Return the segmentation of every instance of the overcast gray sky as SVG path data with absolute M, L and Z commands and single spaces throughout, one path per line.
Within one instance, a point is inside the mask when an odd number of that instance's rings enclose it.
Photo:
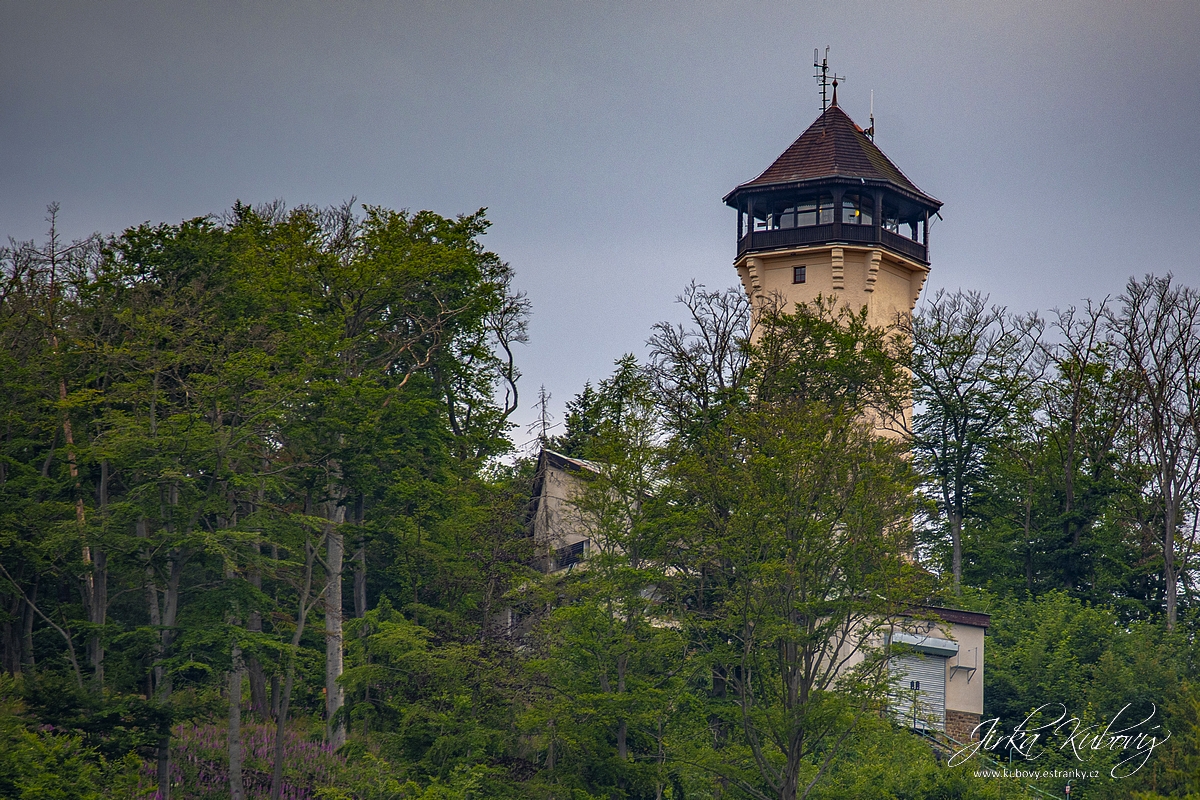
M 1119 293 L 1129 275 L 1167 271 L 1200 285 L 1200 2 L 824 2 L 820 3 L 288 2 L 0 2 L 0 237 L 42 238 L 46 203 L 61 202 L 61 227 L 70 237 L 221 212 L 236 201 L 330 204 L 348 200 L 452 215 L 486 206 L 493 226 L 484 243 L 511 263 L 533 303 L 531 341 L 522 354 L 526 406 L 545 383 L 557 414 L 586 381 L 604 378 L 622 352 L 641 353 L 653 322 L 679 317 L 672 300 L 692 278 L 713 288 L 734 284 L 735 215 L 719 198 L 769 165 L 821 112 L 811 53 L 829 44 L 832 67 L 849 78 L 839 91 L 840 104 L 864 127 L 874 89 L 878 144 L 917 185 L 946 204 L 932 234 L 930 292 L 940 287 L 977 289 L 1016 310 L 1043 310 Z

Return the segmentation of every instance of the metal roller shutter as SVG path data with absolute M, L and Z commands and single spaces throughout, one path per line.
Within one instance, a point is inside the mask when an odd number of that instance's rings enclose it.
M 892 707 L 894 716 L 900 723 L 919 730 L 931 729 L 945 731 L 945 695 L 946 657 L 928 654 L 909 653 L 894 657 L 888 663 L 893 680 Z

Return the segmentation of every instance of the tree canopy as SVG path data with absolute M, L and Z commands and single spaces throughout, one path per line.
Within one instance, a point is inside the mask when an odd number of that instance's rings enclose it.
M 0 693 L 0 795 L 19 797 L 632 798 L 1027 797 L 1065 782 L 992 780 L 952 765 L 886 715 L 890 677 L 879 631 L 926 602 L 989 612 L 985 717 L 1022 718 L 1041 703 L 1062 702 L 1099 721 L 1121 709 L 1160 709 L 1171 738 L 1136 776 L 1084 784 L 1088 797 L 1186 797 L 1200 792 L 1200 655 L 1195 640 L 1199 318 L 1195 291 L 1166 276 L 1131 280 L 1119 298 L 1041 316 L 1011 313 L 972 293 L 940 294 L 918 309 L 908 329 L 880 330 L 834 299 L 753 309 L 740 289 L 684 288 L 678 320 L 652 327 L 645 362 L 627 354 L 570 400 L 561 432 L 543 420 L 539 443 L 587 465 L 571 504 L 593 547 L 581 564 L 550 574 L 530 528 L 536 461 L 509 441 L 530 308 L 509 265 L 483 245 L 487 215 L 237 204 L 226 213 L 62 243 L 53 206 L 45 242 L 11 242 L 0 254 Z

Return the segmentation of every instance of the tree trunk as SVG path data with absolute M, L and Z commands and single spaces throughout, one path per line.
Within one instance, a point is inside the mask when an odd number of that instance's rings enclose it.
M 268 704 L 265 672 L 261 663 L 256 656 L 251 656 L 246 662 L 250 691 L 250 705 L 251 711 L 264 719 L 268 717 Z M 251 610 L 248 616 L 247 629 L 249 633 L 261 633 L 263 629 L 261 612 L 257 610 Z M 261 571 L 256 567 L 249 571 L 248 580 L 256 590 L 261 591 L 262 587 L 262 580 Z M 257 557 L 261 555 L 261 545 L 256 541 L 252 547 Z
M 618 725 L 617 740 L 618 758 L 623 761 L 628 760 L 627 736 L 628 732 L 627 721 L 623 715 L 619 718 Z M 625 676 L 628 658 L 627 654 L 623 654 L 617 658 L 617 690 L 619 697 L 623 698 L 626 686 Z
M 285 679 L 282 692 L 274 691 L 277 679 L 273 677 L 273 701 L 279 703 L 275 712 L 276 729 L 274 748 L 274 760 L 271 793 L 271 800 L 280 800 L 282 795 L 285 731 L 295 673 L 295 658 L 303 633 L 309 609 L 308 602 L 311 591 L 313 566 L 315 558 L 315 550 L 310 541 L 305 541 L 306 555 L 304 576 L 298 604 L 298 617 L 289 652 Z
M 152 675 L 151 694 L 156 694 L 163 680 L 163 668 L 162 664 L 163 652 L 161 634 L 162 621 L 158 587 L 155 578 L 153 566 L 150 562 L 150 554 L 148 548 L 143 555 L 147 562 L 145 568 L 146 580 L 145 584 L 149 623 L 159 636 L 154 646 L 154 661 Z M 139 527 L 143 527 L 145 520 L 139 522 Z
M 88 641 L 88 657 L 93 670 L 93 689 L 98 693 L 102 692 L 104 683 L 104 650 L 101 630 L 106 623 L 108 601 L 107 590 L 107 556 L 104 550 L 98 547 L 92 552 L 92 564 L 91 579 L 86 589 L 90 589 L 91 594 L 86 603 L 89 619 L 93 629 Z M 109 465 L 107 460 L 100 460 L 100 476 L 97 488 L 97 501 L 100 519 L 102 523 L 107 513 L 108 497 Z
M 1164 595 L 1167 631 L 1174 631 L 1177 620 L 1177 585 L 1178 579 L 1175 558 L 1174 542 L 1178 513 L 1176 504 L 1170 494 L 1166 493 L 1166 505 L 1164 517 L 1163 552 Z
M 267 689 L 267 680 L 264 667 L 257 657 L 251 656 L 247 661 L 247 667 L 249 682 L 251 711 L 263 719 L 269 719 L 271 712 Z M 257 612 L 252 612 L 248 626 L 250 632 L 258 633 L 262 631 L 261 615 Z
M 88 657 L 93 670 L 93 689 L 99 694 L 104 688 L 104 660 L 105 654 L 100 629 L 105 625 L 108 601 L 107 592 L 107 554 L 103 549 L 97 548 L 93 552 L 93 560 L 90 587 L 92 594 L 91 601 L 88 605 L 89 621 L 94 627 L 88 641 Z
M 289 657 L 278 713 L 276 715 L 276 728 L 274 748 L 274 759 L 271 794 L 271 800 L 282 800 L 282 788 L 286 721 L 290 703 L 290 696 L 294 685 L 295 657 L 294 652 Z
M 250 707 L 252 712 L 264 720 L 270 718 L 271 712 L 267 689 L 267 680 L 264 667 L 257 657 L 251 656 L 247 661 L 247 669 L 250 692 Z M 262 625 L 261 614 L 252 611 L 248 625 L 248 631 L 255 633 L 262 633 Z
M 796 800 L 799 780 L 798 768 L 799 766 L 799 758 L 793 765 L 793 759 L 789 757 L 787 766 L 783 776 L 783 785 L 781 786 L 780 795 L 781 800 Z
M 280 682 L 281 678 L 280 674 L 277 670 L 272 672 L 270 680 L 270 718 L 276 720 L 279 718 L 282 692 Z M 277 566 L 279 559 L 279 549 L 277 544 L 273 543 L 270 545 L 271 553 L 271 559 Z M 311 581 L 311 573 L 305 580 Z M 308 510 L 306 506 L 306 514 Z
M 36 666 L 33 646 L 32 635 L 35 612 L 34 604 L 36 600 L 39 583 L 35 580 L 31 590 L 30 600 L 24 605 L 22 642 L 21 646 L 23 667 L 33 670 Z
M 353 594 L 355 617 L 360 619 L 364 617 L 367 610 L 367 586 L 366 537 L 360 533 L 357 539 L 357 549 L 352 559 L 354 563 L 354 573 Z M 365 518 L 365 500 L 361 492 L 356 499 L 354 518 L 354 524 L 361 529 Z
M 952 562 L 953 590 L 956 596 L 961 594 L 962 572 L 962 514 L 956 510 L 950 510 L 949 519 L 952 544 Z
M 155 694 L 157 704 L 164 708 L 169 705 L 173 689 L 171 676 L 165 669 L 164 659 L 173 640 L 178 607 L 179 587 L 182 571 L 181 555 L 175 550 L 168 563 L 168 579 L 164 590 L 161 613 L 158 600 L 159 591 L 153 581 L 150 582 L 149 593 L 151 601 L 151 622 L 155 625 L 155 618 L 160 618 L 160 636 L 156 648 L 156 657 L 154 671 L 156 681 Z M 157 772 L 160 798 L 155 800 L 170 800 L 170 744 L 171 734 L 169 714 L 168 718 L 160 729 L 157 753 Z
M 267 693 L 266 675 L 262 664 L 257 657 L 252 655 L 247 661 L 250 692 L 250 705 L 252 712 L 267 720 L 269 711 Z M 261 543 L 256 539 L 252 545 L 255 561 L 253 568 L 249 571 L 248 580 L 257 591 L 262 592 L 262 573 L 259 567 L 262 551 Z M 262 633 L 262 613 L 257 609 L 252 609 L 248 617 L 247 630 L 252 633 Z M 256 496 L 253 513 L 261 513 L 265 502 L 265 489 L 260 481 Z M 260 464 L 264 474 L 269 470 L 269 462 L 264 458 Z
M 242 772 L 243 760 L 243 752 L 241 738 L 241 706 L 242 684 L 245 673 L 241 650 L 235 640 L 232 646 L 231 670 L 229 676 L 229 707 L 228 740 L 229 776 L 230 800 L 244 800 L 245 796 Z
M 84 602 L 90 619 L 93 590 L 91 569 L 92 565 L 92 555 L 86 534 L 86 517 L 74 441 L 72 424 L 68 413 L 63 411 L 62 426 L 66 445 L 69 475 L 74 483 L 76 497 L 75 508 L 78 530 L 81 541 L 81 550 L 82 560 L 87 570 L 82 577 L 84 585 Z M 65 406 L 68 396 L 65 379 L 60 378 L 58 387 L 60 400 Z M 53 351 L 57 355 L 58 343 L 56 334 L 52 333 L 51 340 Z
M 324 504 L 327 580 L 325 595 L 326 649 L 326 704 L 327 740 L 335 751 L 345 743 L 345 725 L 340 713 L 344 703 L 344 689 L 339 682 L 343 669 L 343 636 L 342 583 L 344 552 L 344 536 L 339 526 L 344 520 L 345 510 L 336 499 L 331 499 Z
M 97 606 L 96 565 L 87 537 L 85 508 L 74 443 L 73 430 L 68 412 L 63 411 L 62 426 L 66 445 L 69 474 L 74 484 L 76 499 L 75 506 L 76 520 L 81 543 L 81 554 L 85 572 L 81 577 L 82 598 L 89 623 L 102 625 L 106 610 Z M 103 655 L 98 632 L 93 632 L 88 641 L 88 653 L 97 687 L 102 686 L 103 678 Z M 65 379 L 59 378 L 59 399 L 65 406 L 68 396 Z M 51 332 L 52 349 L 57 353 L 58 343 L 56 335 Z
M 170 730 L 169 723 L 166 723 L 166 727 L 160 730 L 156 753 L 157 770 L 156 770 L 158 789 L 155 800 L 169 800 L 171 784 L 170 777 Z

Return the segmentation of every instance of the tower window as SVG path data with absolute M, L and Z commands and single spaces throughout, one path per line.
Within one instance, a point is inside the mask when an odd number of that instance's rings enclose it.
M 900 221 L 899 216 L 899 211 L 893 203 L 884 202 L 881 223 L 884 230 L 899 234 Z
M 842 224 L 872 225 L 872 210 L 873 200 L 869 195 L 849 194 L 844 197 L 843 203 L 842 218 Z
M 793 284 L 802 284 L 806 283 L 806 266 L 793 266 Z
M 831 194 L 823 194 L 815 198 L 811 197 L 803 199 L 793 207 L 788 209 L 796 227 L 802 227 L 832 223 L 834 219 L 833 199 Z
M 809 226 L 816 225 L 818 221 L 818 204 L 814 201 L 805 201 L 797 206 L 797 226 Z

